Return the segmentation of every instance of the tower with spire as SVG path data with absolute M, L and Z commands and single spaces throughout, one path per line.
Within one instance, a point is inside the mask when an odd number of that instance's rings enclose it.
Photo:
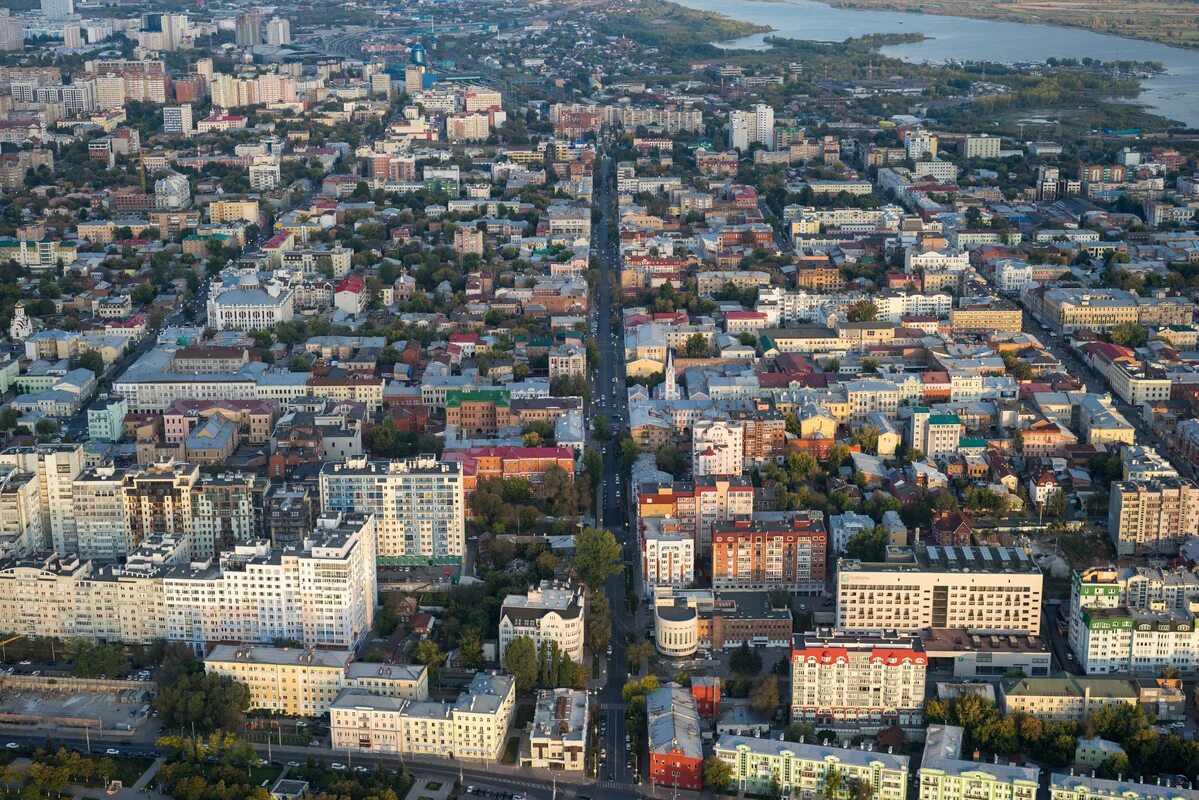
M 676 400 L 680 399 L 680 392 L 677 383 L 677 378 L 674 365 L 673 348 L 668 348 L 664 371 L 664 381 L 661 386 L 660 398 L 664 400 Z

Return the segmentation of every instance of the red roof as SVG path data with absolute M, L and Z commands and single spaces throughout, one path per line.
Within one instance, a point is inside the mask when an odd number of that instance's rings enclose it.
M 336 290 L 339 293 L 343 291 L 358 294 L 365 290 L 365 280 L 360 276 L 349 276 L 341 280 L 338 284 Z

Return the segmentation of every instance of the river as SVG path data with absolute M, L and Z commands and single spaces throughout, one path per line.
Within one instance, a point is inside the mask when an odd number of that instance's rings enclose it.
M 833 7 L 813 0 L 675 0 L 686 7 L 722 13 L 735 19 L 771 26 L 773 33 L 750 36 L 721 45 L 734 48 L 762 48 L 764 37 L 774 35 L 802 40 L 835 41 L 876 33 L 922 33 L 929 37 L 923 41 L 883 47 L 881 53 L 912 62 L 943 62 L 948 59 L 983 60 L 1001 63 L 1043 61 L 1048 57 L 1118 59 L 1160 62 L 1168 72 L 1145 80 L 1138 101 L 1157 114 L 1199 129 L 1199 51 L 1174 47 L 1075 28 L 902 12 L 884 12 Z

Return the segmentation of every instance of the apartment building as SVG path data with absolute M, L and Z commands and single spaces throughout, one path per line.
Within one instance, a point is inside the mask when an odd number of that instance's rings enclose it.
M 960 727 L 948 725 L 928 725 L 921 765 L 918 774 L 919 796 L 922 800 L 1036 800 L 1040 774 L 1039 768 L 987 762 L 963 757 L 962 752 L 964 730 Z
M 122 486 L 122 498 L 124 503 L 128 543 L 134 547 L 150 533 L 191 534 L 193 529 L 193 492 L 200 482 L 199 465 L 171 459 L 126 472 Z
M 130 536 L 125 511 L 124 488 L 127 470 L 109 465 L 85 469 L 72 483 L 72 501 L 75 515 L 79 557 L 85 560 L 92 559 L 103 562 L 115 562 L 136 548 L 137 544 Z
M 480 672 L 454 702 L 416 701 L 370 695 L 359 689 L 344 690 L 329 707 L 331 746 L 334 751 L 436 757 L 468 761 L 497 760 L 503 751 L 515 709 L 515 680 L 511 676 Z
M 725 590 L 767 590 L 779 588 L 795 594 L 816 595 L 823 594 L 826 570 L 828 540 L 821 511 L 794 512 L 787 518 L 768 521 L 764 519 L 740 520 L 713 525 L 711 575 L 713 588 Z
M 955 334 L 966 333 L 1018 332 L 1022 330 L 1023 320 L 1023 311 L 1010 301 L 998 298 L 980 297 L 960 298 L 957 307 L 950 311 L 950 324 Z
M 744 426 L 738 422 L 723 420 L 702 420 L 695 423 L 692 434 L 692 473 L 697 477 L 719 476 L 724 477 L 740 477 L 744 470 Z
M 250 707 L 295 716 L 315 717 L 326 713 L 342 689 L 352 689 L 376 696 L 422 701 L 428 699 L 428 670 L 422 665 L 396 665 L 354 661 L 354 652 L 349 650 L 319 650 L 283 647 L 262 647 L 222 644 L 215 647 L 204 659 L 205 670 L 210 673 L 226 675 L 245 685 L 250 692 Z
M 679 520 L 667 517 L 655 517 L 644 521 L 641 537 L 642 547 L 642 577 L 647 589 L 659 586 L 671 586 L 686 587 L 693 583 L 695 576 L 695 543 L 691 535 L 683 530 Z
M 588 746 L 588 694 L 585 690 L 560 689 L 538 690 L 533 720 L 527 735 L 527 751 L 522 741 L 521 765 L 535 768 L 579 772 L 584 771 Z
M 169 567 L 162 578 L 166 608 L 166 639 L 190 643 L 198 649 L 211 642 L 271 643 L 281 639 L 300 641 L 307 647 L 354 648 L 366 637 L 373 621 L 376 596 L 376 573 L 373 561 L 375 522 L 369 515 L 326 513 L 319 518 L 313 535 L 300 550 L 272 550 L 267 541 L 238 546 L 222 554 L 218 563 L 204 562 Z
M 711 536 L 715 523 L 750 517 L 754 512 L 754 488 L 748 479 L 742 476 L 722 478 L 708 476 L 696 478 L 693 482 L 647 483 L 640 486 L 638 494 L 638 514 L 640 519 L 655 517 L 670 517 L 679 519 L 682 531 L 692 534 L 698 554 L 711 553 Z
M 1199 800 L 1199 791 L 1174 785 L 1170 779 L 1156 784 L 1144 781 L 1126 780 L 1113 780 L 1092 777 L 1085 773 L 1078 774 L 1052 773 L 1049 780 L 1049 800 Z
M 10 465 L 21 471 L 36 475 L 41 509 L 41 527 L 37 541 L 31 543 L 37 550 L 50 549 L 59 554 L 68 555 L 77 553 L 79 548 L 76 520 L 72 498 L 73 481 L 83 470 L 83 447 L 78 444 L 43 445 L 12 447 L 0 452 L 0 465 Z
M 40 547 L 34 546 L 41 541 L 43 524 L 37 477 L 32 473 L 23 471 L 9 465 L 0 467 L 0 558 L 24 557 Z
M 1043 575 L 1028 553 L 1020 548 L 994 547 L 889 547 L 885 562 L 863 562 L 842 558 L 837 571 L 837 628 L 846 631 L 896 630 L 907 634 L 935 628 L 963 628 L 986 633 L 1025 633 L 1040 636 Z
M 526 595 L 510 594 L 503 602 L 499 624 L 499 657 L 501 664 L 507 648 L 515 638 L 523 636 L 530 638 L 539 652 L 543 644 L 556 643 L 560 652 L 570 657 L 575 664 L 582 663 L 584 647 L 585 597 L 584 588 L 579 584 L 550 581 L 542 581 L 538 586 L 529 590 Z
M 734 788 L 744 793 L 769 793 L 781 790 L 786 797 L 820 797 L 824 795 L 829 777 L 834 774 L 838 775 L 842 786 L 859 782 L 871 788 L 874 800 L 907 800 L 909 757 L 855 748 L 840 748 L 817 744 L 786 742 L 775 739 L 722 735 L 715 744 L 713 754 L 732 769 Z
M 459 564 L 462 558 L 465 533 L 465 502 L 462 463 L 455 461 L 438 460 L 429 454 L 413 458 L 374 462 L 360 455 L 342 461 L 323 464 L 319 480 L 320 492 L 324 510 L 367 513 L 374 516 L 378 530 L 377 557 L 378 564 Z
M 1066 674 L 1058 677 L 1024 678 L 1001 685 L 1001 706 L 1005 714 L 1026 713 L 1047 721 L 1065 721 L 1084 722 L 1093 710 L 1101 707 L 1136 706 L 1139 695 L 1129 681 L 1111 678 L 1084 678 Z
M 1191 481 L 1179 478 L 1164 477 L 1145 481 L 1120 481 L 1111 483 L 1109 499 L 1108 530 L 1119 555 L 1146 554 L 1173 554 L 1184 540 L 1199 533 L 1199 488 Z
M 792 681 L 791 720 L 821 727 L 850 727 L 856 730 L 879 730 L 895 725 L 910 727 L 921 725 L 928 658 L 919 637 L 902 637 L 888 634 L 856 635 L 837 632 L 830 628 L 819 628 L 813 632 L 795 635 L 791 651 Z

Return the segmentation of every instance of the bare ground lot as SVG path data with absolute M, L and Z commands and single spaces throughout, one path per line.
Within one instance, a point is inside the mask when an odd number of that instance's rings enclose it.
M 35 724 L 71 720 L 82 726 L 84 719 L 109 731 L 116 729 L 118 725 L 136 727 L 146 719 L 140 715 L 130 716 L 130 712 L 137 712 L 147 702 L 146 693 L 140 690 L 129 690 L 118 693 L 94 692 L 67 692 L 59 690 L 38 691 L 5 689 L 0 694 L 0 723 Z

